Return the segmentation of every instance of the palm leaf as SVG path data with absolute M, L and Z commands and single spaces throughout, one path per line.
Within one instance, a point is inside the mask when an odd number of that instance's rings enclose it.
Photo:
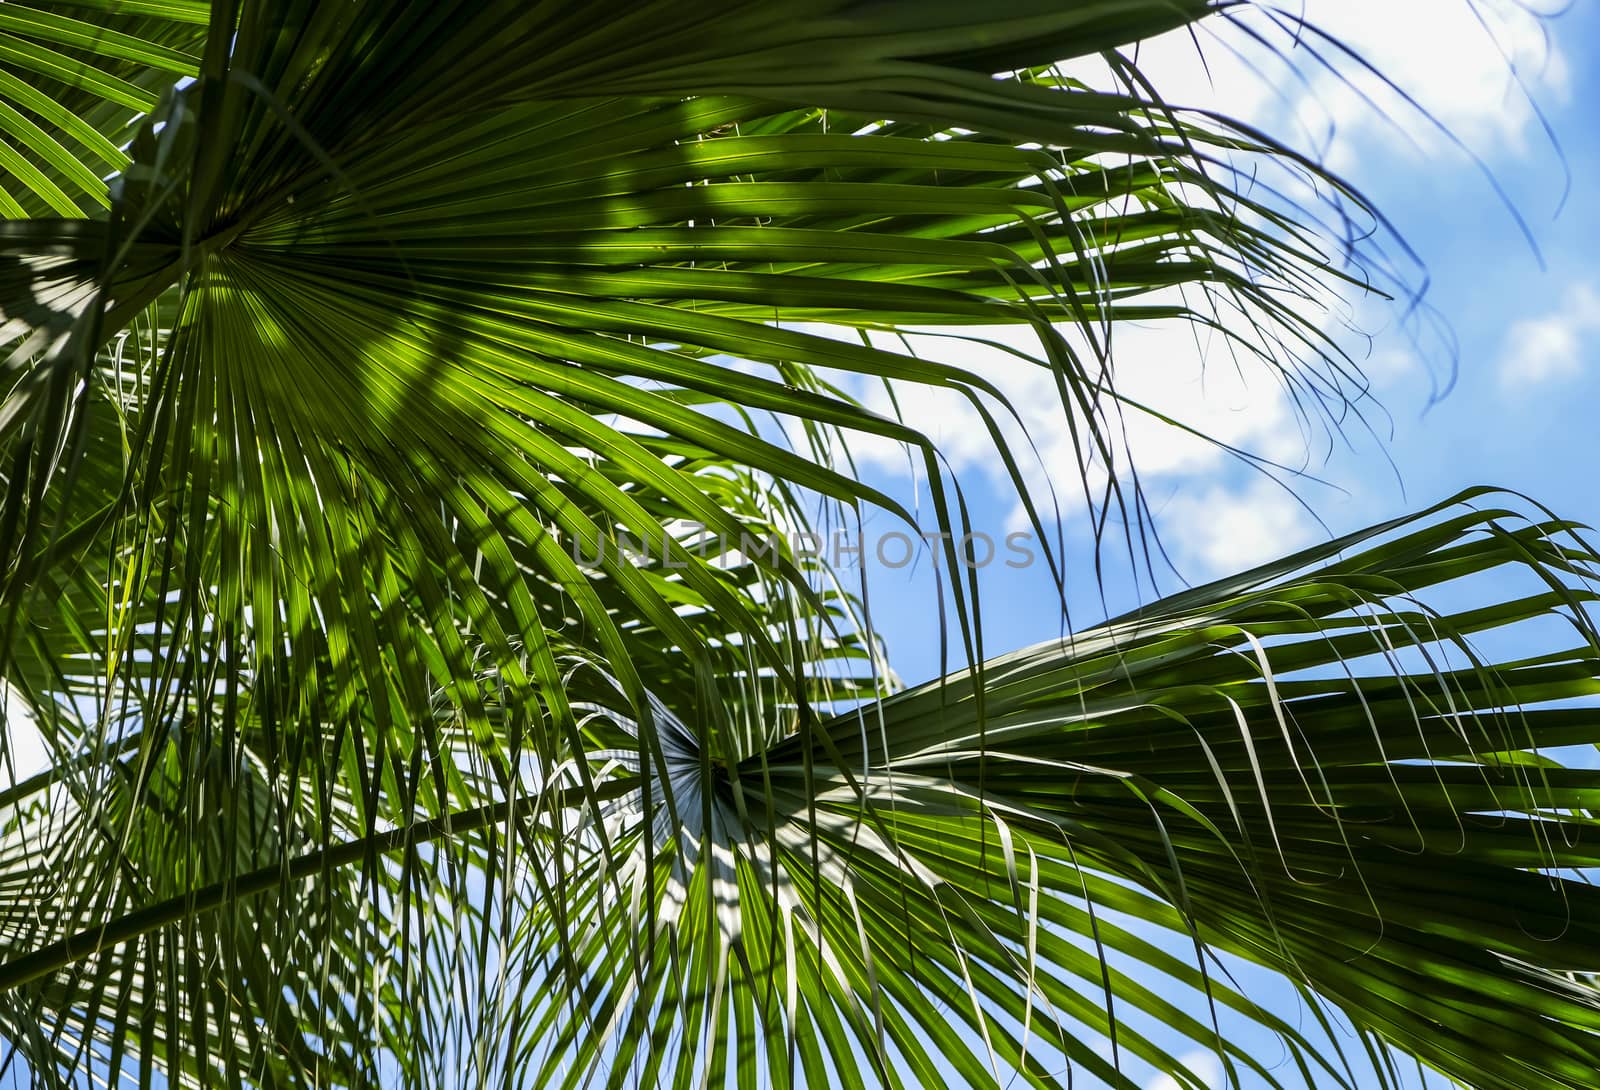
M 109 949 L 134 949 L 250 906 L 282 923 L 285 874 L 298 890 L 336 860 L 395 877 L 373 855 L 435 849 L 433 881 L 466 865 L 501 918 L 435 923 L 458 957 L 479 926 L 501 935 L 489 1007 L 439 1014 L 439 1026 L 407 1026 L 410 1009 L 448 1012 L 449 978 L 408 980 L 369 1041 L 400 1041 L 436 1062 L 466 1032 L 484 1079 L 530 1068 L 541 1079 L 651 1080 L 661 1064 L 694 1080 L 739 1056 L 738 1081 L 827 1078 L 830 1068 L 894 1086 L 951 1067 L 975 1085 L 999 1085 L 1015 1069 L 1036 1086 L 1059 1086 L 1072 1068 L 1122 1087 L 1118 1053 L 1181 1074 L 1170 1037 L 1221 1049 L 1236 1069 L 1283 1086 L 1252 1054 L 1214 1037 L 1208 1002 L 1281 1034 L 1317 1085 L 1370 1086 L 1278 1016 L 1254 1005 L 1212 963 L 1173 950 L 1217 950 L 1269 966 L 1340 1009 L 1380 1048 L 1398 1047 L 1470 1086 L 1583 1087 L 1595 1060 L 1597 1001 L 1589 984 L 1600 945 L 1588 922 L 1588 801 L 1600 784 L 1573 747 L 1593 745 L 1599 653 L 1588 611 L 1599 556 L 1569 527 L 1470 497 L 1148 607 L 1136 616 L 988 663 L 980 719 L 972 675 L 957 675 L 845 713 L 798 734 L 775 725 L 733 778 L 704 779 L 697 741 L 665 703 L 654 714 L 669 770 L 644 808 L 635 721 L 612 680 L 588 667 L 571 677 L 573 693 L 591 692 L 594 772 L 617 790 L 583 788 L 570 772 L 530 795 L 514 825 L 528 846 L 521 869 L 499 870 L 490 844 L 514 801 L 367 838 L 356 835 L 120 917 L 108 912 L 78 938 L 5 963 L 6 983 L 31 987 Z M 1525 640 L 1539 618 L 1560 619 L 1534 654 L 1493 655 L 1484 648 Z M 1119 1007 L 1160 1017 L 1162 1039 L 1115 1019 Z M 649 918 L 655 956 L 640 967 L 637 937 Z M 1523 583 L 1526 594 L 1481 605 L 1483 592 Z
M 1172 600 L 1059 645 L 986 661 L 974 580 L 951 588 L 966 672 L 901 695 L 837 574 L 785 545 L 820 497 L 829 517 L 912 516 L 849 470 L 853 433 L 905 442 L 924 464 L 939 530 L 961 536 L 963 499 L 914 423 L 871 414 L 840 390 L 836 375 L 951 388 L 981 408 L 1006 471 L 1022 487 L 1002 397 L 982 375 L 817 331 L 1013 325 L 1030 329 L 1083 459 L 1113 471 L 1103 505 L 1139 525 L 1145 512 L 1118 438 L 1110 333 L 1126 317 L 1217 324 L 1311 402 L 1337 406 L 1362 391 L 1308 308 L 1360 275 L 1322 253 L 1308 212 L 1244 196 L 1249 162 L 1289 164 L 1364 211 L 1339 182 L 1243 125 L 1169 110 L 1134 66 L 1113 56 L 1118 85 L 1093 89 L 1049 66 L 1193 22 L 1222 6 L 1204 2 L 939 4 L 611 5 L 605 19 L 513 3 L 214 4 L 194 84 L 73 114 L 107 139 L 145 110 L 104 218 L 22 218 L 0 226 L 1 672 L 45 735 L 56 769 L 6 796 L 0 1023 L 36 1078 L 320 1085 L 858 1081 L 1064 1084 L 1074 1068 L 1128 1086 L 1127 1056 L 1195 1084 L 1165 1038 L 1117 1017 L 1133 1006 L 1274 1086 L 1281 1080 L 1208 1020 L 1212 1003 L 1283 1037 L 1305 1077 L 1353 1087 L 1360 1076 L 1215 972 L 1207 950 L 1261 964 L 1346 1012 L 1382 1055 L 1395 1048 L 1472 1085 L 1577 1086 L 1594 1053 L 1593 951 L 1578 908 L 1588 772 L 1538 756 L 1546 747 L 1596 741 L 1564 701 L 1591 693 L 1596 671 L 1585 597 L 1596 557 L 1566 526 L 1444 507 Z M 1583 639 L 1575 652 L 1477 657 L 1466 641 L 1563 609 Z M 1513 567 L 1544 579 L 1527 598 L 1429 612 L 1415 596 Z M 41 15 L 31 32 L 178 74 L 150 27 L 87 38 Z M 1499 900 L 1447 914 L 1427 890 L 1482 888 Z M 659 561 L 617 555 L 621 535 Z
M 902 510 L 857 479 L 725 420 L 717 408 L 780 416 L 805 431 L 860 431 L 911 443 L 927 464 L 940 530 L 960 519 L 928 443 L 901 422 L 877 418 L 819 385 L 818 368 L 950 387 L 1003 416 L 1005 403 L 985 380 L 956 368 L 778 326 L 772 318 L 861 325 L 1008 323 L 1033 327 L 1068 414 L 1081 418 L 1083 459 L 1122 464 L 1104 402 L 1104 326 L 1136 295 L 1196 284 L 1247 315 L 1277 316 L 1286 332 L 1258 346 L 1291 381 L 1340 388 L 1339 366 L 1299 357 L 1320 335 L 1275 294 L 1330 266 L 1263 215 L 1240 216 L 1243 199 L 1206 167 L 1213 155 L 1245 147 L 1243 136 L 1175 125 L 1159 105 L 1137 95 L 1061 88 L 1035 69 L 999 83 L 966 69 L 971 15 L 918 35 L 892 29 L 910 10 L 843 7 L 793 40 L 795 24 L 736 8 L 688 55 L 675 31 L 570 91 L 552 57 L 593 55 L 655 9 L 596 26 L 523 19 L 488 36 L 483 28 L 508 14 L 491 6 L 398 17 L 382 6 L 243 10 L 232 50 L 150 119 L 106 227 L 38 222 L 14 233 L 15 382 L 0 421 L 16 472 L 0 517 L 16 566 L 11 589 L 36 582 L 46 493 L 74 474 L 94 348 L 153 302 L 173 295 L 159 364 L 144 358 L 105 381 L 111 389 L 142 388 L 127 458 L 130 485 L 164 535 L 217 506 L 227 516 L 224 606 L 291 596 L 282 558 L 322 573 L 312 601 L 335 614 L 359 598 L 355 542 L 416 535 L 442 513 L 475 526 L 486 559 L 534 546 L 543 577 L 566 588 L 636 702 L 644 689 L 589 581 L 538 540 L 551 533 L 591 548 L 601 526 L 571 512 L 573 495 L 653 546 L 670 518 L 692 520 L 730 537 L 740 529 L 704 489 L 634 436 L 595 420 L 616 412 L 704 453 L 845 504 Z M 1206 12 L 1161 2 L 1145 14 L 1088 15 L 1029 5 L 985 26 L 995 52 L 1023 64 L 1074 41 L 1080 52 Z M 844 43 L 828 64 L 852 65 L 859 86 L 842 95 L 828 69 L 792 67 L 794 87 L 744 87 L 745 53 L 798 57 L 810 31 Z M 683 579 L 710 606 L 737 620 L 771 669 L 795 668 L 719 578 L 691 560 Z M 616 566 L 607 572 L 632 609 L 695 657 L 700 651 L 647 586 Z M 490 648 L 540 638 L 522 613 L 476 620 Z M 382 74 L 411 55 L 397 45 L 426 32 L 437 48 L 417 74 L 391 88 Z M 515 611 L 521 570 L 502 561 L 485 573 L 493 596 Z M 966 585 L 956 599 L 968 659 L 982 658 Z M 237 552 L 297 524 L 306 529 L 267 557 Z M 1051 324 L 1063 318 L 1092 335 L 1087 359 Z M 344 540 L 319 526 L 331 502 L 353 519 Z M 341 668 L 374 687 L 370 649 Z M 642 511 L 629 492 L 642 486 L 663 497 L 663 509 Z M 545 656 L 541 699 L 560 704 Z M 509 80 L 538 57 L 545 80 Z M 755 362 L 756 375 L 718 361 L 721 354 Z M 1195 313 L 1171 304 L 1137 313 Z M 1016 148 L 1025 137 L 1055 150 Z
M 75 216 L 109 204 L 105 179 L 129 166 L 125 146 L 134 123 L 157 104 L 163 91 L 180 77 L 197 75 L 199 59 L 195 51 L 204 38 L 210 15 L 209 4 L 187 0 L 69 0 L 45 6 L 8 3 L 0 14 L 0 177 L 0 211 L 8 218 L 48 214 Z

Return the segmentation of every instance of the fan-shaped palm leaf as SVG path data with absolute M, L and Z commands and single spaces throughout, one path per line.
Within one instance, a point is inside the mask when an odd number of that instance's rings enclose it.
M 1563 527 L 1438 509 L 1042 649 L 985 663 L 975 581 L 955 583 L 953 622 L 972 670 L 898 696 L 854 600 L 786 542 L 818 496 L 855 519 L 872 506 L 910 518 L 836 454 L 854 432 L 903 441 L 924 460 L 940 530 L 961 528 L 962 499 L 914 425 L 868 412 L 836 386 L 835 373 L 952 388 L 979 406 L 1013 480 L 1004 401 L 982 375 L 810 330 L 1013 324 L 1030 327 L 1082 456 L 1114 470 L 1105 504 L 1142 514 L 1117 438 L 1108 330 L 1130 315 L 1215 323 L 1315 404 L 1359 391 L 1303 304 L 1348 275 L 1316 248 L 1317 228 L 1234 189 L 1241 161 L 1288 162 L 1361 209 L 1335 181 L 1244 126 L 1168 110 L 1133 66 L 1111 53 L 1119 85 L 1093 89 L 1046 66 L 1194 22 L 1225 4 L 1148 0 L 1111 4 L 615 4 L 599 17 L 554 5 L 214 3 L 203 42 L 142 20 L 194 16 L 186 5 L 119 4 L 103 35 L 18 7 L 13 31 L 173 77 L 198 54 L 198 80 L 153 102 L 83 73 L 72 94 L 101 96 L 123 113 L 61 98 L 53 140 L 86 126 L 107 141 L 146 109 L 103 217 L 19 218 L 0 226 L 0 673 L 40 727 L 57 768 L 6 795 L 0 1026 L 41 1082 L 78 1075 L 266 1085 L 825 1080 L 1066 1081 L 1074 1068 L 1125 1086 L 1124 1054 L 1193 1082 L 1164 1040 L 1116 1017 L 1133 1005 L 1190 1040 L 1213 1044 L 1207 998 L 1284 1036 L 1306 1075 L 1350 1086 L 1358 1076 L 1212 971 L 1126 921 L 1263 964 L 1341 1007 L 1366 1033 L 1472 1085 L 1578 1087 L 1594 1054 L 1593 941 L 1581 921 L 1588 772 L 1536 756 L 1544 747 L 1594 741 L 1583 714 L 1537 706 L 1590 693 L 1597 672 L 1584 598 L 1595 555 Z M 1583 646 L 1556 658 L 1469 657 L 1466 637 L 1566 608 Z M 1430 614 L 1413 596 L 1511 565 L 1545 577 L 1545 594 Z M 1452 912 L 1429 901 L 1429 887 L 1489 889 L 1493 902 Z M 1232 1066 L 1276 1078 L 1240 1046 L 1219 1041 Z M 618 554 L 623 535 L 654 560 Z

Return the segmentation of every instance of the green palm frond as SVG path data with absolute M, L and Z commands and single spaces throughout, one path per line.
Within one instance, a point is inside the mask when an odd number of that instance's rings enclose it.
M 9 218 L 52 214 L 73 217 L 109 204 L 105 179 L 129 166 L 126 144 L 137 121 L 157 105 L 163 92 L 181 77 L 196 75 L 211 11 L 209 4 L 192 0 L 57 0 L 38 4 L 7 3 L 0 12 L 0 179 L 0 213 Z
M 851 471 L 853 435 L 903 442 L 923 466 L 938 528 L 958 540 L 966 506 L 917 423 L 869 412 L 842 388 L 866 379 L 947 388 L 975 404 L 1037 530 L 1044 524 L 1008 441 L 1012 409 L 985 376 L 887 347 L 870 332 L 1012 325 L 1038 340 L 1015 364 L 1053 376 L 1093 502 L 1140 525 L 1139 488 L 1120 438 L 1111 331 L 1131 317 L 1200 322 L 1260 357 L 1300 400 L 1337 409 L 1365 392 L 1316 320 L 1327 293 L 1383 274 L 1346 265 L 1312 215 L 1252 184 L 1256 164 L 1303 171 L 1347 214 L 1371 215 L 1358 194 L 1245 125 L 1170 109 L 1117 48 L 1230 7 L 1206 1 L 606 5 L 604 13 L 525 3 L 127 3 L 75 17 L 0 4 L 0 76 L 24 39 L 76 59 L 53 123 L 120 149 L 106 212 L 85 218 L 37 186 L 0 229 L 0 675 L 42 735 L 55 767 L 0 797 L 0 1031 L 42 1085 L 83 1078 L 204 1086 L 916 1082 L 1133 1084 L 1125 1060 L 1198 1084 L 1172 1042 L 1216 1048 L 1234 1075 L 1289 1084 L 1213 1022 L 1208 1006 L 1281 1037 L 1306 1081 L 1354 1088 L 1362 1077 L 1313 1034 L 1256 1005 L 1210 953 L 1260 964 L 1353 1019 L 1377 1058 L 1397 1049 L 1471 1086 L 1581 1087 L 1595 1060 L 1594 936 L 1584 921 L 1588 769 L 1547 750 L 1598 741 L 1582 709 L 1599 673 L 1587 602 L 1596 554 L 1565 525 L 1451 505 L 1332 544 L 1047 647 L 986 660 L 975 576 L 951 586 L 962 673 L 900 693 L 855 594 L 790 542 L 813 520 L 913 515 Z M 1555 614 L 1576 628 L 1577 649 L 1539 656 L 1473 648 Z M 1092 87 L 1059 62 L 1105 56 L 1112 81 Z M 1519 599 L 1495 582 L 1512 569 L 1539 582 Z M 44 157 L 51 185 L 77 177 L 67 156 Z M 1429 609 L 1462 579 L 1476 601 Z M 1482 894 L 1452 910 L 1436 891 Z
M 1587 981 L 1600 955 L 1586 873 L 1595 854 L 1583 839 L 1600 773 L 1573 748 L 1594 745 L 1600 650 L 1589 614 L 1600 557 L 1571 528 L 1474 496 L 1151 606 L 1136 616 L 986 664 L 980 718 L 972 675 L 956 675 L 793 732 L 779 716 L 732 777 L 705 768 L 698 740 L 668 704 L 656 702 L 652 721 L 667 762 L 645 807 L 638 732 L 614 679 L 587 665 L 568 676 L 585 718 L 594 788 L 570 769 L 512 797 L 488 781 L 457 794 L 501 799 L 393 833 L 366 833 L 351 817 L 337 840 L 179 896 L 99 919 L 75 939 L 96 949 L 58 942 L 0 967 L 34 1004 L 61 1003 L 76 961 L 257 917 L 321 922 L 309 884 L 338 860 L 365 884 L 359 899 L 416 897 L 440 882 L 487 913 L 418 922 L 461 972 L 491 975 L 480 1007 L 451 1008 L 452 971 L 399 978 L 394 1004 L 356 1013 L 370 1046 L 349 1057 L 353 1068 L 403 1041 L 413 1078 L 438 1077 L 440 1057 L 471 1045 L 473 1077 L 622 1081 L 819 1082 L 839 1076 L 894 1085 L 931 1081 L 948 1068 L 973 1085 L 1002 1085 L 1017 1070 L 1034 1086 L 1065 1085 L 1067 1070 L 1130 1087 L 1119 1063 L 1133 1058 L 1186 1078 L 1171 1039 L 1222 1051 L 1233 1070 L 1277 1087 L 1304 1071 L 1317 1086 L 1370 1086 L 1306 1032 L 1242 994 L 1203 949 L 1267 965 L 1344 1012 L 1376 1048 L 1397 1047 L 1470 1086 L 1584 1087 L 1595 1060 L 1600 1003 Z M 1208 1003 L 1281 1034 L 1296 1060 L 1289 1078 L 1214 1033 Z M 335 931 L 345 957 L 381 958 L 385 928 L 372 922 Z M 265 1062 L 262 1042 L 242 1039 L 217 1053 L 247 1066 Z M 1129 1010 L 1161 1020 L 1159 1039 L 1127 1020 Z M 295 1007 L 303 1026 L 329 1016 L 318 1007 Z M 99 996 L 110 969 L 78 986 Z M 234 788 L 223 797 L 242 808 L 256 795 Z M 470 948 L 493 935 L 493 955 Z
M 597 24 L 515 19 L 495 5 L 398 14 L 387 5 L 243 9 L 231 53 L 216 53 L 200 80 L 150 116 L 108 222 L 19 224 L 11 236 L 14 381 L 0 425 L 13 473 L 0 521 L 15 566 L 8 595 L 33 581 L 48 493 L 73 474 L 92 388 L 139 389 L 125 460 L 146 531 L 214 533 L 233 581 L 223 605 L 300 596 L 332 615 L 366 594 L 354 542 L 384 538 L 436 564 L 438 514 L 476 528 L 490 595 L 514 612 L 475 620 L 489 649 L 542 638 L 514 589 L 524 576 L 507 554 L 534 547 L 541 577 L 566 588 L 635 701 L 643 694 L 620 635 L 587 579 L 539 541 L 547 533 L 591 547 L 602 525 L 573 511 L 573 498 L 654 546 L 671 518 L 736 535 L 718 500 L 641 438 L 604 422 L 614 412 L 695 451 L 846 505 L 901 509 L 852 476 L 725 417 L 772 414 L 805 432 L 867 433 L 909 443 L 925 461 L 941 530 L 961 518 L 929 444 L 910 426 L 869 413 L 819 382 L 819 368 L 951 388 L 982 405 L 1004 464 L 1021 480 L 999 429 L 1007 407 L 989 382 L 958 368 L 777 325 L 776 319 L 878 328 L 975 322 L 1031 326 L 1069 417 L 1080 419 L 1083 461 L 1123 465 L 1106 402 L 1105 330 L 1118 315 L 1211 318 L 1180 303 L 1128 301 L 1190 285 L 1254 322 L 1280 323 L 1257 347 L 1289 381 L 1339 393 L 1345 383 L 1313 323 L 1283 300 L 1333 269 L 1284 221 L 1236 193 L 1214 159 L 1251 150 L 1243 136 L 1186 125 L 1133 91 L 1091 92 L 1029 68 L 1002 82 L 972 73 L 951 43 L 982 33 L 1013 63 L 1171 25 L 1179 13 L 1163 1 L 1141 19 L 1023 4 L 1008 21 L 949 12 L 950 26 L 916 36 L 912 9 L 843 6 L 809 24 L 737 6 L 693 52 L 668 33 L 572 94 L 552 57 L 592 54 L 657 9 Z M 160 301 L 161 352 L 89 384 L 96 347 Z M 795 667 L 723 581 L 691 559 L 683 582 L 735 622 L 771 669 Z M 701 650 L 647 585 L 613 567 L 614 586 L 693 661 Z M 789 67 L 794 87 L 746 87 L 745 55 L 797 56 L 825 35 L 828 62 Z M 395 44 L 426 33 L 432 60 L 398 83 L 385 66 L 413 63 Z M 982 658 L 967 586 L 956 588 L 967 658 Z M 322 572 L 312 589 L 287 587 L 287 563 Z M 321 527 L 331 506 L 351 519 L 347 540 Z M 857 88 L 839 90 L 832 64 L 858 69 Z M 540 699 L 561 701 L 544 655 Z M 1087 357 L 1054 323 L 1088 334 Z M 352 662 L 353 677 L 374 686 L 372 666 Z M 640 509 L 636 488 L 660 495 L 658 507 Z M 245 555 L 273 535 L 284 539 L 265 555 Z M 438 601 L 416 631 L 438 624 Z M 510 81 L 497 72 L 553 74 Z
M 1147 607 L 1138 615 L 987 663 L 981 683 L 962 673 L 863 707 L 774 744 L 710 787 L 699 776 L 688 734 L 677 734 L 673 781 L 684 820 L 641 823 L 637 807 L 615 810 L 614 843 L 633 845 L 619 884 L 615 858 L 592 850 L 563 911 L 582 906 L 589 942 L 582 980 L 530 973 L 530 1004 L 546 1013 L 525 1044 L 546 1050 L 541 1084 L 657 1080 L 661 1062 L 732 1085 L 763 1083 L 933 1085 L 953 1070 L 965 1085 L 1067 1085 L 1071 1069 L 1111 1086 L 1137 1086 L 1115 1065 L 1118 1051 L 1200 1086 L 1171 1053 L 1216 1048 L 1232 1072 L 1265 1085 L 1372 1086 L 1310 1043 L 1306 1034 L 1238 992 L 1201 951 L 1220 950 L 1269 967 L 1340 1009 L 1377 1048 L 1397 1047 L 1467 1086 L 1587 1087 L 1600 1052 L 1600 999 L 1589 980 L 1600 964 L 1591 843 L 1600 647 L 1591 612 L 1600 555 L 1570 528 L 1480 493 Z M 1294 1060 L 1286 1074 L 1215 1034 L 1208 1002 L 1281 1034 Z M 658 901 L 655 972 L 640 979 L 627 965 L 644 902 Z M 534 910 L 529 925 L 547 950 L 563 930 Z M 1157 1018 L 1160 1038 L 1115 1020 L 1116 1010 Z M 652 836 L 663 857 L 646 867 L 641 843 Z

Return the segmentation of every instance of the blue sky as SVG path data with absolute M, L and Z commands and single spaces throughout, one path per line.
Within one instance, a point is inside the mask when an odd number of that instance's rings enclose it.
M 1479 3 L 1496 35 L 1489 37 L 1466 0 L 1310 0 L 1306 16 L 1329 26 L 1430 110 L 1448 133 L 1347 65 L 1345 72 L 1370 101 L 1299 56 L 1305 84 L 1270 66 L 1255 71 L 1229 54 L 1237 34 L 1203 35 L 1205 66 L 1188 38 L 1145 46 L 1142 58 L 1166 98 L 1235 113 L 1321 156 L 1378 204 L 1422 262 L 1402 270 L 1413 286 L 1427 284 L 1423 319 L 1371 298 L 1338 317 L 1370 337 L 1342 332 L 1339 338 L 1372 382 L 1374 399 L 1362 406 L 1370 424 L 1304 430 L 1269 373 L 1245 365 L 1243 377 L 1215 346 L 1203 355 L 1186 329 L 1152 328 L 1121 332 L 1113 350 L 1122 387 L 1250 451 L 1302 469 L 1322 482 L 1295 478 L 1292 495 L 1231 457 L 1151 421 L 1131 421 L 1131 444 L 1163 542 L 1183 576 L 1197 582 L 1261 562 L 1323 537 L 1423 507 L 1474 484 L 1495 484 L 1524 491 L 1565 517 L 1600 525 L 1600 491 L 1593 483 L 1599 447 L 1590 400 L 1600 365 L 1600 190 L 1600 3 L 1577 0 L 1560 16 L 1543 20 L 1512 4 Z M 1047 467 L 1029 480 L 1036 495 L 1052 480 L 1064 511 L 1075 627 L 1105 613 L 1085 548 L 1087 524 L 1058 404 L 998 353 L 925 338 L 916 349 L 993 375 L 1009 390 Z M 1018 524 L 1015 494 L 989 454 L 989 439 L 971 412 L 953 400 L 929 395 L 902 408 L 942 445 L 972 506 L 972 524 L 1001 542 Z M 875 622 L 899 674 L 913 683 L 939 671 L 929 564 L 891 570 L 869 552 L 866 565 Z M 1053 637 L 1061 627 L 1043 565 L 1012 571 L 998 560 L 984 570 L 986 649 L 993 654 Z M 869 477 L 904 496 L 927 496 L 908 476 L 903 452 L 855 445 Z M 1112 557 L 1103 588 L 1113 610 L 1149 596 Z M 886 515 L 865 527 L 868 542 L 897 528 Z M 1545 134 L 1534 103 L 1553 128 L 1559 147 Z
M 1427 289 L 1428 322 L 1375 300 L 1356 304 L 1346 317 L 1362 332 L 1339 338 L 1369 375 L 1376 401 L 1366 406 L 1372 427 L 1304 433 L 1269 375 L 1248 372 L 1241 382 L 1213 352 L 1202 369 L 1194 340 L 1181 330 L 1141 329 L 1114 348 L 1121 382 L 1200 426 L 1328 482 L 1296 481 L 1293 489 L 1324 525 L 1287 493 L 1238 462 L 1161 428 L 1136 424 L 1130 440 L 1167 548 L 1184 576 L 1198 582 L 1266 560 L 1326 536 L 1420 509 L 1473 485 L 1492 484 L 1523 491 L 1565 517 L 1600 526 L 1600 441 L 1592 399 L 1600 390 L 1600 187 L 1600 2 L 1580 0 L 1548 20 L 1519 5 L 1459 0 L 1307 0 L 1305 15 L 1323 23 L 1388 74 L 1440 124 L 1347 64 L 1343 84 L 1299 51 L 1293 73 L 1268 61 L 1257 71 L 1228 52 L 1241 38 L 1226 31 L 1206 40 L 1207 66 L 1186 38 L 1147 47 L 1141 56 L 1165 97 L 1243 117 L 1318 155 L 1368 195 L 1391 220 L 1421 261 L 1406 274 Z M 1064 506 L 1073 626 L 1082 626 L 1152 595 L 1113 560 L 1097 585 L 1075 492 L 1075 461 L 1052 396 L 1025 382 L 1009 387 L 1050 470 L 1033 476 L 1035 490 L 1052 477 Z M 900 676 L 912 684 L 941 672 L 930 564 L 891 570 L 871 558 L 866 567 L 874 623 Z M 1015 496 L 996 470 L 981 425 L 960 405 L 929 395 L 910 404 L 908 418 L 940 440 L 966 491 L 973 525 L 1000 541 L 1017 526 Z M 995 562 L 982 572 L 985 654 L 996 654 L 1057 636 L 1063 624 L 1042 565 L 1015 571 Z M 921 495 L 897 450 L 867 448 L 863 460 L 873 481 L 907 496 Z M 917 348 L 1004 380 L 1016 370 L 1001 356 L 946 342 L 923 341 Z M 1296 1009 L 1296 997 L 1261 974 L 1244 974 L 1247 993 L 1281 1012 Z M 896 529 L 886 516 L 866 527 L 867 541 Z M 1270 1037 L 1251 1035 L 1264 1056 L 1278 1054 Z M 1151 1076 L 1150 1090 L 1173 1090 L 1172 1081 Z M 1195 1056 L 1196 1070 L 1215 1071 L 1207 1057 Z

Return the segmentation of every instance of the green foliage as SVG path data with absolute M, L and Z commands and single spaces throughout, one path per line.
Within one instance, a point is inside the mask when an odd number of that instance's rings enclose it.
M 1314 319 L 1322 293 L 1378 275 L 1325 255 L 1313 211 L 1249 196 L 1252 163 L 1304 171 L 1347 213 L 1367 211 L 1339 182 L 1243 125 L 1171 110 L 1117 48 L 1229 7 L 1204 1 L 609 5 L 598 11 L 524 3 L 83 3 L 73 16 L 0 4 L 0 130 L 27 150 L 0 157 L 13 186 L 0 234 L 0 677 L 44 737 L 54 767 L 0 797 L 0 1031 L 41 1085 L 107 1078 L 185 1085 L 859 1084 L 1068 1085 L 1071 1070 L 1125 1087 L 1124 1055 L 1197 1084 L 1168 1048 L 1183 1037 L 1272 1086 L 1285 1076 L 1221 1033 L 1208 1007 L 1279 1034 L 1308 1082 L 1356 1087 L 1355 1067 L 1217 972 L 1213 949 L 1267 966 L 1354 1022 L 1388 1082 L 1391 1049 L 1474 1087 L 1586 1087 L 1599 1058 L 1586 826 L 1600 774 L 1561 748 L 1593 744 L 1598 645 L 1586 611 L 1599 557 L 1568 525 L 1468 497 L 1032 650 L 986 660 L 975 580 L 953 582 L 949 626 L 970 669 L 901 693 L 855 597 L 824 564 L 784 545 L 822 499 L 833 517 L 912 516 L 852 471 L 850 436 L 888 437 L 920 460 L 940 529 L 965 528 L 962 494 L 915 423 L 869 412 L 840 388 L 839 375 L 956 390 L 976 405 L 1042 539 L 1007 433 L 1010 406 L 980 374 L 821 331 L 1025 325 L 1039 345 L 1015 365 L 1048 369 L 1083 462 L 1110 469 L 1100 514 L 1145 518 L 1118 428 L 1110 330 L 1131 317 L 1214 326 L 1308 400 L 1336 408 L 1363 388 Z M 1570 631 L 1536 655 L 1474 647 L 1560 616 Z M 1112 85 L 1089 87 L 1054 62 L 1100 54 Z M 1161 1023 L 1159 1035 L 1117 1016 L 1130 1008 Z M 652 563 L 606 548 L 625 535 Z

